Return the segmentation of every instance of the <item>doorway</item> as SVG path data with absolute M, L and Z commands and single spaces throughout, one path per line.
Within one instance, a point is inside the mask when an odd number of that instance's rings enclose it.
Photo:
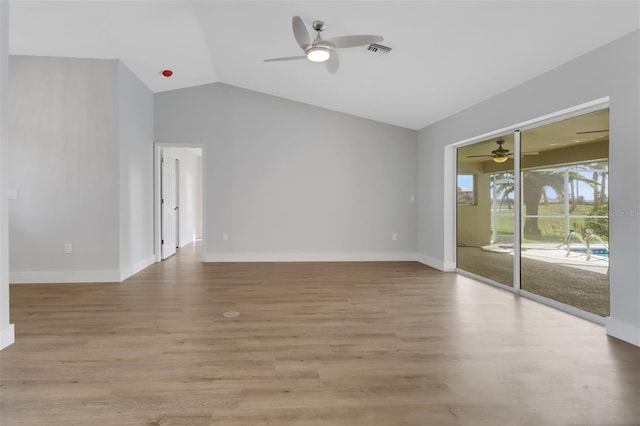
M 495 135 L 457 147 L 456 269 L 460 272 L 602 324 L 610 311 L 609 288 L 608 176 L 609 110 L 607 105 L 580 111 L 562 117 Z
M 155 147 L 155 245 L 156 261 L 163 260 L 173 255 L 178 249 L 195 242 L 200 242 L 203 246 L 204 224 L 203 204 L 204 184 L 204 146 L 198 145 L 160 144 L 156 142 Z

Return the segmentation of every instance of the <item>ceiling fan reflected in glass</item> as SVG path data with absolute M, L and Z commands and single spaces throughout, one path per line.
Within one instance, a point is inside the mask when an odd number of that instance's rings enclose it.
M 492 151 L 491 150 L 491 154 L 481 155 L 471 155 L 466 158 L 491 158 L 494 162 L 498 163 L 502 163 L 513 157 L 513 153 L 509 150 L 503 147 L 503 144 L 506 142 L 502 139 L 499 139 L 495 142 L 498 144 L 498 148 Z M 523 156 L 528 155 L 538 155 L 538 152 L 524 152 L 520 154 Z
M 295 39 L 300 47 L 303 51 L 305 55 L 265 59 L 264 62 L 271 62 L 307 59 L 313 62 L 325 62 L 328 71 L 333 74 L 338 71 L 339 59 L 336 49 L 364 46 L 383 41 L 383 36 L 371 35 L 359 35 L 341 36 L 328 39 L 322 39 L 321 32 L 325 30 L 325 22 L 318 20 L 314 21 L 312 25 L 313 30 L 316 31 L 316 36 L 312 43 L 310 36 L 302 19 L 298 16 L 292 17 L 292 27 Z

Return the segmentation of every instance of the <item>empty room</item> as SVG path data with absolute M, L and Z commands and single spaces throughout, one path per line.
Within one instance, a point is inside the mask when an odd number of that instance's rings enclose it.
M 0 425 L 453 425 L 457 426 L 640 425 L 640 1 L 328 1 L 0 0 Z

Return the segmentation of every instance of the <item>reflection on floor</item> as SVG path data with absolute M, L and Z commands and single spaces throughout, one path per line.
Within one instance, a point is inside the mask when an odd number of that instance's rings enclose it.
M 593 256 L 586 262 L 586 255 L 577 253 L 566 257 L 566 250 L 557 249 L 557 244 L 553 250 L 542 247 L 525 247 L 521 262 L 521 288 L 525 290 L 604 317 L 608 316 L 610 312 L 609 291 L 608 262 L 599 257 Z M 457 266 L 458 268 L 509 286 L 513 285 L 513 254 L 508 251 L 499 253 L 486 251 L 476 247 L 458 247 Z

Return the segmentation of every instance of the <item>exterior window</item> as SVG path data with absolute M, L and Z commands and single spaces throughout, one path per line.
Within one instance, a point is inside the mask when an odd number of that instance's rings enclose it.
M 457 204 L 461 206 L 472 206 L 477 205 L 477 189 L 476 176 L 467 174 L 459 174 L 457 177 Z

